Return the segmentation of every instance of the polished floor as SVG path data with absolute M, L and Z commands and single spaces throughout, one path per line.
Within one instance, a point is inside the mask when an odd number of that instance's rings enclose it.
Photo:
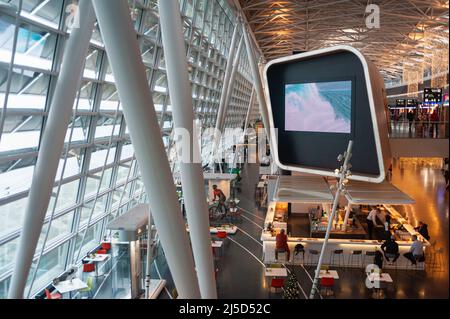
M 393 270 L 389 272 L 394 282 L 386 288 L 386 298 L 393 299 L 449 298 L 448 261 L 448 193 L 445 189 L 444 180 L 437 161 L 403 159 L 394 161 L 393 184 L 416 200 L 415 204 L 403 208 L 402 212 L 413 225 L 420 220 L 428 224 L 432 242 L 436 241 L 436 248 L 443 247 L 442 267 L 429 267 L 424 271 Z M 234 222 L 239 228 L 237 233 L 228 237 L 225 241 L 221 254 L 215 260 L 218 271 L 217 283 L 219 298 L 254 298 L 258 299 L 275 298 L 282 298 L 282 293 L 269 293 L 269 281 L 264 275 L 264 266 L 262 262 L 262 244 L 259 240 L 266 210 L 258 207 L 255 200 L 255 187 L 259 179 L 258 168 L 254 163 L 243 169 L 242 191 L 238 196 L 240 200 L 239 205 L 243 211 L 242 220 Z M 363 269 L 350 269 L 335 267 L 341 277 L 335 283 L 333 299 L 364 299 L 372 297 L 372 291 L 365 286 L 366 277 Z M 152 268 L 152 278 L 163 278 L 167 280 L 167 285 L 160 298 L 172 298 L 174 285 L 161 248 L 159 248 L 159 254 Z M 299 284 L 299 294 L 301 299 L 306 299 L 311 289 L 314 269 L 308 266 L 287 267 L 296 274 Z M 98 293 L 98 298 L 105 298 L 106 294 Z M 110 292 L 109 284 L 103 287 Z M 317 294 L 315 298 L 326 298 Z

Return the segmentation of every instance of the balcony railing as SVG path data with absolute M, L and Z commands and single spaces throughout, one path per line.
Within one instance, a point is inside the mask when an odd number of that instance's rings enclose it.
M 449 138 L 449 121 L 423 121 L 415 120 L 411 122 L 403 119 L 398 121 L 391 120 L 389 128 L 389 138 L 429 138 L 440 139 Z

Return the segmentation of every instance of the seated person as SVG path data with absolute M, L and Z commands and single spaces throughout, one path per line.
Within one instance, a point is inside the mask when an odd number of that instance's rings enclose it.
M 395 240 L 395 236 L 391 235 L 393 236 L 388 237 L 385 242 L 381 245 L 381 250 L 382 250 L 387 261 L 390 262 L 390 258 L 393 258 L 392 263 L 395 263 L 399 256 L 400 256 L 399 251 L 399 247 Z
M 430 238 L 428 231 L 428 225 L 424 223 L 421 221 L 419 221 L 419 226 L 414 228 L 415 230 L 427 240 L 431 239 Z
M 213 200 L 215 201 L 217 197 L 218 199 L 220 204 L 224 204 L 226 200 L 226 197 L 221 189 L 218 188 L 217 185 L 213 185 Z
M 375 253 L 374 260 L 374 264 L 377 265 L 379 269 L 382 269 L 383 265 L 383 254 L 378 250 L 376 250 Z
M 281 229 L 281 232 L 276 236 L 276 240 L 275 257 L 277 261 L 278 259 L 278 253 L 281 252 L 286 252 L 286 260 L 289 261 L 290 259 L 290 252 L 287 241 L 288 239 L 284 229 Z
M 235 201 L 230 201 L 229 203 L 229 207 L 230 217 L 238 217 L 242 214 L 241 213 Z
M 412 238 L 413 242 L 411 246 L 410 251 L 404 254 L 404 257 L 411 261 L 412 265 L 416 265 L 417 261 L 424 257 L 424 253 L 423 248 L 423 244 L 420 240 L 419 242 L 417 235 L 413 235 Z

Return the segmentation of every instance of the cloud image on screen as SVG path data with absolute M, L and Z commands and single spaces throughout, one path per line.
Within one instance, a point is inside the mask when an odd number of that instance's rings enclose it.
M 290 131 L 313 132 L 338 133 L 351 133 L 351 81 L 335 81 L 333 82 L 305 83 L 285 85 L 285 130 Z

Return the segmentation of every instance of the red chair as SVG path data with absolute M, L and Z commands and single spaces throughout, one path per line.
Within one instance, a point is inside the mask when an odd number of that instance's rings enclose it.
M 56 293 L 51 293 L 49 289 L 45 289 L 45 294 L 47 299 L 61 299 L 62 297 L 63 296 L 59 293 L 55 292 Z
M 100 249 L 96 251 L 96 254 L 107 254 L 107 250 L 103 249 Z
M 273 289 L 274 289 L 276 293 L 278 289 L 282 289 L 284 286 L 284 280 L 280 278 L 272 278 L 271 281 L 269 293 L 269 297 Z
M 94 272 L 95 270 L 95 264 L 93 263 L 85 263 L 87 264 L 83 264 L 83 272 L 88 273 L 90 272 Z
M 331 292 L 331 294 L 333 294 L 334 280 L 334 278 L 324 277 L 323 279 L 322 277 L 320 283 L 321 287 L 325 288 L 325 295 L 327 296 L 330 294 L 327 292 Z
M 218 238 L 222 239 L 226 239 L 227 237 L 227 232 L 223 231 L 218 231 L 216 235 Z
M 105 242 L 104 241 L 101 245 L 102 249 L 107 250 L 105 251 L 109 251 L 111 248 L 111 243 Z

